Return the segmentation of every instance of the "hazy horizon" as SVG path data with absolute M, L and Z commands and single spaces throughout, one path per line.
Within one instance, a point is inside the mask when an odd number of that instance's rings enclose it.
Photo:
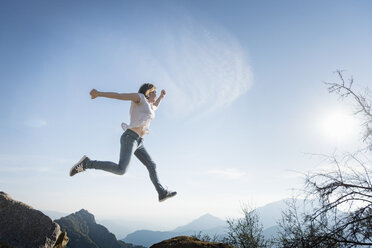
M 108 219 L 102 218 L 87 210 L 89 212 L 94 215 L 96 222 L 104 226 L 119 239 L 123 238 L 127 235 L 136 231 L 148 230 L 158 232 L 180 232 L 185 231 L 185 229 L 177 230 L 178 229 L 196 222 L 200 224 L 201 220 L 206 225 L 212 225 L 210 219 L 218 218 L 219 220 L 224 221 L 227 227 L 227 220 L 232 218 L 230 216 L 218 217 L 206 212 L 200 216 L 196 216 L 185 222 L 178 223 L 174 226 L 162 226 L 160 222 L 152 223 L 137 220 L 139 219 L 112 218 Z M 275 226 L 280 218 L 280 212 L 286 208 L 286 202 L 294 198 L 287 198 L 279 201 L 271 202 L 262 206 L 253 206 L 245 205 L 245 207 L 255 208 L 259 216 L 259 220 L 262 225 L 264 230 Z M 83 209 L 81 209 L 71 213 L 64 213 L 45 210 L 40 210 L 53 220 L 56 220 L 76 213 Z M 304 199 L 298 199 L 299 203 L 305 204 Z M 195 229 L 194 231 L 205 231 L 205 229 L 199 230 Z M 220 225 L 214 225 L 214 229 Z M 207 222 L 204 221 L 207 217 Z M 240 217 L 242 217 L 242 211 Z

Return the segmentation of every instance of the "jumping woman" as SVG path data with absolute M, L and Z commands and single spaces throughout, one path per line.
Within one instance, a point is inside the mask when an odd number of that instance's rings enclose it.
M 103 97 L 121 100 L 127 100 L 131 101 L 130 114 L 130 124 L 128 125 L 122 122 L 122 128 L 125 130 L 121 137 L 120 159 L 118 164 L 108 161 L 103 161 L 91 160 L 85 155 L 70 169 L 70 177 L 87 169 L 95 169 L 102 170 L 119 175 L 125 174 L 133 154 L 144 164 L 149 172 L 150 178 L 158 193 L 159 201 L 161 202 L 171 197 L 175 196 L 177 192 L 164 189 L 159 181 L 156 170 L 156 165 L 146 150 L 143 143 L 143 136 L 149 133 L 149 126 L 151 121 L 155 116 L 154 110 L 155 111 L 166 94 L 165 90 L 162 90 L 160 96 L 156 98 L 156 89 L 155 85 L 146 83 L 142 85 L 137 93 L 126 93 L 100 92 L 94 89 L 90 93 L 92 99 L 99 97 Z

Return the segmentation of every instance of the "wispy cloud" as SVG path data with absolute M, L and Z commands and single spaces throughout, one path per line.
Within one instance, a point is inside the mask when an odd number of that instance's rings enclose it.
M 200 112 L 212 110 L 228 105 L 233 102 L 240 96 L 246 93 L 250 87 L 252 82 L 252 73 L 248 62 L 246 53 L 239 43 L 237 39 L 230 34 L 223 30 L 215 28 L 208 28 L 190 24 L 189 26 L 181 28 L 175 32 L 168 33 L 166 37 L 166 53 L 158 60 L 161 64 L 165 73 L 166 78 L 165 82 L 167 86 L 173 93 L 169 97 L 171 104 L 171 112 L 180 115 L 186 116 L 195 112 Z
M 226 169 L 221 169 L 211 170 L 207 171 L 207 174 L 220 176 L 226 179 L 230 179 L 230 180 L 234 179 L 238 179 L 243 177 L 246 173 L 240 170 L 233 168 L 228 168 Z

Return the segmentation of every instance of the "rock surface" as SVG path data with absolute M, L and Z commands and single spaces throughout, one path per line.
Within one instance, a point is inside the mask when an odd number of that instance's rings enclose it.
M 14 200 L 7 194 L 3 192 L 0 192 L 0 247 L 43 248 L 61 248 L 66 247 L 68 240 L 66 233 L 62 232 L 59 225 L 41 212 L 21 202 Z
M 163 241 L 159 243 L 153 245 L 149 248 L 234 248 L 231 246 L 226 244 L 218 243 L 206 242 L 198 240 L 197 238 L 185 236 L 178 236 L 180 237 L 175 237 L 171 239 Z

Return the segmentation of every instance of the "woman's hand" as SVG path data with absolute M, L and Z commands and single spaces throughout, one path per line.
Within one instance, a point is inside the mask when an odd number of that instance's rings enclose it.
M 164 97 L 166 95 L 166 91 L 163 89 L 162 88 L 160 97 Z
M 99 92 L 95 89 L 93 89 L 90 91 L 91 99 L 94 99 L 99 96 Z

